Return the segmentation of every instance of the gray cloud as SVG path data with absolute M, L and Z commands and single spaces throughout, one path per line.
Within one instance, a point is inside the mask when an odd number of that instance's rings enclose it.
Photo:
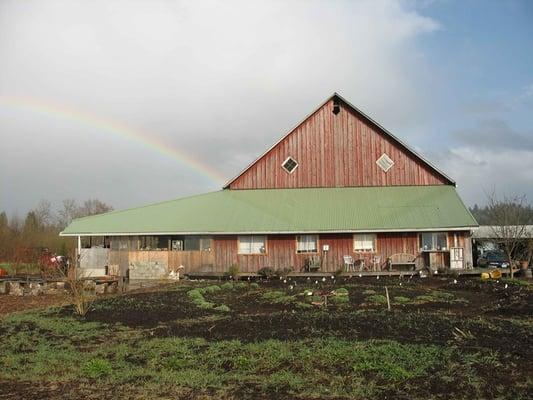
M 523 134 L 519 133 L 513 129 L 504 121 L 500 119 L 494 118 L 492 119 L 483 119 L 475 128 L 457 130 L 452 133 L 452 138 L 457 140 L 459 143 L 471 146 L 475 146 L 477 148 L 490 149 L 494 151 L 500 151 L 505 149 L 526 150 L 533 151 L 533 131 Z
M 222 182 L 213 182 L 188 165 L 110 131 L 105 124 L 121 125 L 182 151 L 229 179 L 334 91 L 339 91 L 389 127 L 400 128 L 414 137 L 422 114 L 428 102 L 422 89 L 434 79 L 416 39 L 439 29 L 438 23 L 396 0 L 380 2 L 266 1 L 103 1 L 28 1 L 6 0 L 0 3 L 0 178 L 0 208 L 23 213 L 44 197 L 56 202 L 66 197 L 81 199 L 97 196 L 119 208 L 220 188 Z M 97 117 L 98 123 L 88 118 L 70 118 L 67 109 Z M 43 105 L 54 109 L 43 112 Z

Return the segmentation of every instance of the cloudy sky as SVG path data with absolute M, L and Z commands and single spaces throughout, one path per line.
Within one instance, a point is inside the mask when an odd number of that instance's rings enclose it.
M 96 197 L 119 209 L 216 189 L 279 138 L 335 90 L 429 158 L 456 181 L 467 204 L 483 203 L 487 191 L 533 196 L 533 1 L 504 1 L 254 1 L 0 0 L 0 208 L 21 215 L 45 198 L 58 205 L 65 198 L 83 199 Z

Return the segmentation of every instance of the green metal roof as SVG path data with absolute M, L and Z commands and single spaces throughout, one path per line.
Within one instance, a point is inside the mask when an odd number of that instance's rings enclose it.
M 96 235 L 171 234 L 291 233 L 427 230 L 445 228 L 449 229 L 474 227 L 478 224 L 464 205 L 453 186 L 440 185 L 436 186 L 404 186 L 382 187 L 233 190 L 224 190 L 121 211 L 116 211 L 100 215 L 76 219 L 63 231 L 61 235 Z

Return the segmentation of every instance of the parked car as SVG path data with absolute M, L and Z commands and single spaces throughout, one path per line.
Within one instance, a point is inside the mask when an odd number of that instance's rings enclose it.
M 481 267 L 498 267 L 505 268 L 509 267 L 509 262 L 507 256 L 500 250 L 489 250 L 480 255 L 478 259 L 478 265 Z

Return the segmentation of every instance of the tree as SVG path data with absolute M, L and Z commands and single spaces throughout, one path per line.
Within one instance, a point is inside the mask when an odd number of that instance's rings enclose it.
M 58 217 L 57 222 L 60 229 L 63 229 L 71 223 L 73 219 L 77 218 L 79 213 L 79 207 L 74 199 L 65 199 L 62 203 L 62 208 L 58 212 Z
M 493 236 L 507 256 L 510 264 L 510 277 L 514 278 L 513 266 L 513 262 L 518 255 L 517 251 L 520 247 L 522 242 L 527 239 L 527 225 L 531 224 L 532 220 L 530 209 L 527 205 L 526 197 L 508 197 L 504 196 L 503 199 L 498 199 L 495 194 L 488 195 L 487 214 L 491 222 L 491 229 Z
M 79 210 L 79 216 L 90 216 L 105 213 L 113 210 L 113 208 L 105 203 L 97 199 L 90 199 L 86 200 Z

